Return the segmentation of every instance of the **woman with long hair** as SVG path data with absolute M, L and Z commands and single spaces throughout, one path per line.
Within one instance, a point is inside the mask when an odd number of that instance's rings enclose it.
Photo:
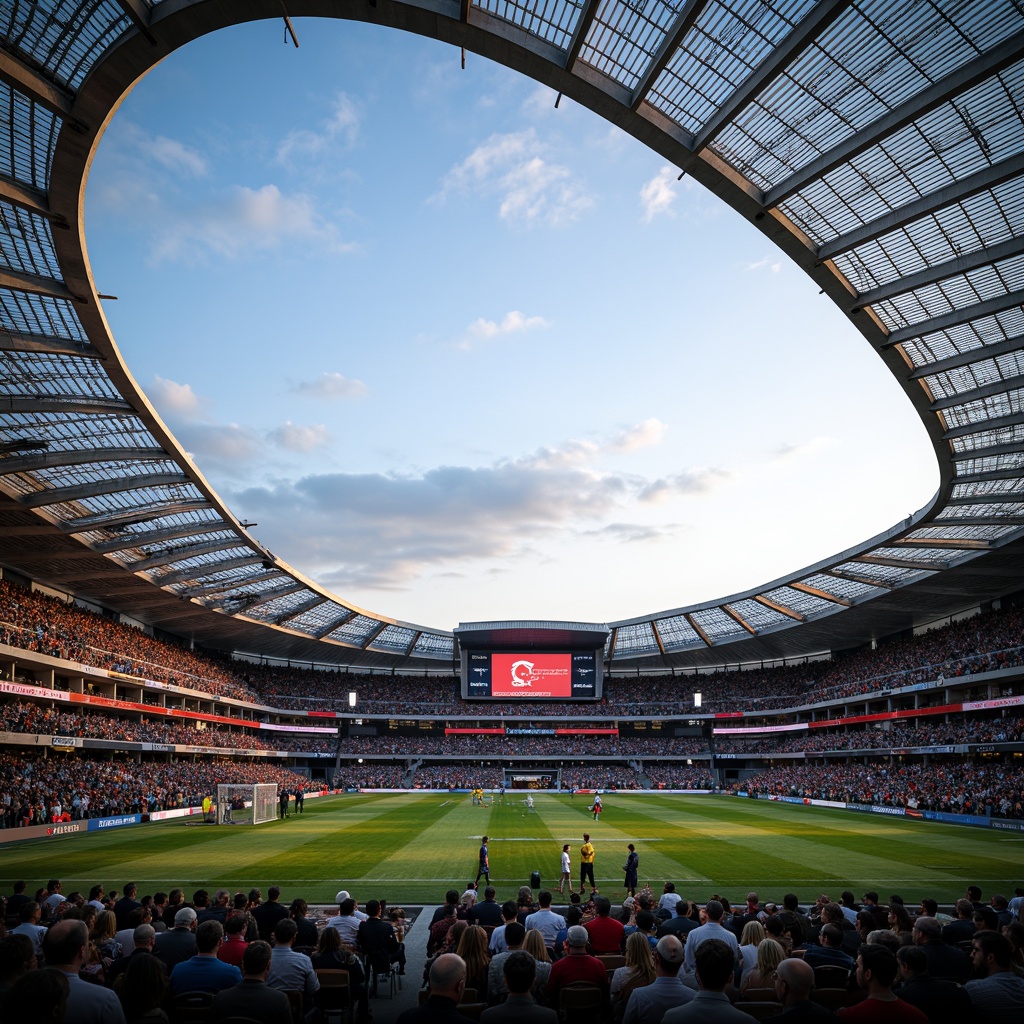
M 655 979 L 655 966 L 654 955 L 644 933 L 637 930 L 626 939 L 625 952 L 626 965 L 618 968 L 613 973 L 610 988 L 610 996 L 616 1019 L 621 1019 L 630 994 L 634 988 L 643 987 L 652 984 Z
M 348 972 L 350 989 L 353 1000 L 359 1005 L 361 1016 L 365 1017 L 368 997 L 366 985 L 366 975 L 362 964 L 358 957 L 350 950 L 343 948 L 338 930 L 327 926 L 320 933 L 316 947 L 311 957 L 312 964 L 315 970 L 344 970 Z
M 531 954 L 537 963 L 551 963 L 551 958 L 544 941 L 542 933 L 537 929 L 531 928 L 526 934 L 523 947 L 525 951 Z
M 782 946 L 772 938 L 765 938 L 758 944 L 755 966 L 744 972 L 740 987 L 741 994 L 751 988 L 774 988 L 775 971 L 785 957 L 785 952 Z
M 478 1002 L 487 1002 L 487 982 L 490 957 L 488 950 L 488 938 L 486 930 L 478 925 L 470 925 L 463 934 L 456 951 L 466 964 L 466 988 L 476 989 Z
M 765 929 L 759 921 L 747 921 L 741 933 L 739 950 L 741 955 L 740 974 L 741 981 L 746 972 L 756 967 L 757 948 L 766 936 Z
M 901 944 L 912 944 L 913 923 L 908 912 L 902 904 L 892 903 L 889 908 L 888 915 L 889 928 L 899 937 Z

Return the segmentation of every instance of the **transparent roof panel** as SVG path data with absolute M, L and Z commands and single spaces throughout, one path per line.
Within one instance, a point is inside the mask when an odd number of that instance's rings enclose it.
M 691 613 L 692 620 L 708 636 L 712 643 L 726 642 L 745 638 L 750 635 L 739 623 L 720 608 L 709 608 L 695 611 Z
M 706 646 L 689 622 L 682 614 L 670 617 L 656 619 L 658 633 L 666 650 L 678 650 L 698 646 L 702 648 Z
M 384 650 L 402 653 L 409 648 L 416 635 L 416 631 L 405 627 L 390 624 L 370 643 L 370 648 L 376 650 Z
M 474 5 L 539 37 L 561 49 L 567 49 L 580 14 L 580 5 L 567 0 L 545 0 L 541 3 L 523 2 L 516 0 L 475 0 Z
M 45 276 L 58 281 L 64 280 L 54 253 L 49 223 L 46 219 L 4 202 L 0 202 L 0 266 L 20 273 Z
M 838 571 L 866 578 L 877 581 L 879 585 L 884 585 L 890 588 L 897 587 L 921 576 L 923 572 L 919 570 L 893 566 L 887 566 L 857 561 L 851 561 L 835 566 Z
M 331 631 L 326 638 L 335 641 L 358 645 L 362 645 L 380 626 L 379 621 L 364 615 L 358 615 Z
M 825 574 L 817 574 L 800 581 L 805 584 L 819 590 L 845 600 L 853 601 L 876 594 L 876 589 L 866 584 Z
M 123 8 L 113 0 L 34 0 L 18 2 L 6 4 L 0 9 L 0 37 L 13 39 L 20 50 L 30 55 L 36 63 L 46 66 L 57 82 L 76 89 L 99 55 L 133 24 Z
M 763 604 L 752 599 L 730 602 L 730 607 L 749 625 L 758 631 L 767 630 L 781 626 L 789 626 L 793 622 L 791 618 Z
M 620 626 L 616 632 L 615 639 L 614 656 L 621 657 L 630 657 L 658 653 L 659 649 L 650 622 L 644 622 Z
M 0 82 L 0 167 L 0 175 L 43 191 L 48 187 L 50 166 L 60 121 L 52 114 L 4 82 Z
M 813 595 L 800 591 L 788 586 L 784 586 L 766 592 L 764 596 L 773 602 L 788 608 L 805 616 L 811 616 L 834 611 L 838 606 L 833 603 Z

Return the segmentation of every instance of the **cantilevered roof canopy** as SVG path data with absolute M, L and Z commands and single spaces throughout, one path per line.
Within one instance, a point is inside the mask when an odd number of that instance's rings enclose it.
M 150 67 L 191 40 L 234 23 L 287 15 L 347 18 L 407 30 L 465 47 L 527 74 L 592 109 L 692 175 L 777 244 L 848 317 L 900 383 L 928 431 L 940 473 L 940 487 L 928 508 L 860 546 L 743 594 L 611 624 L 608 652 L 614 665 L 710 665 L 798 655 L 847 646 L 1022 589 L 1024 555 L 1024 4 L 1016 0 L 540 0 L 351 0 L 162 0 L 8 0 L 0 8 L 0 562 L 210 646 L 305 661 L 440 668 L 456 659 L 453 633 L 372 614 L 314 584 L 258 542 L 224 505 L 161 421 L 119 356 L 86 264 L 81 204 L 90 156 L 119 100 Z

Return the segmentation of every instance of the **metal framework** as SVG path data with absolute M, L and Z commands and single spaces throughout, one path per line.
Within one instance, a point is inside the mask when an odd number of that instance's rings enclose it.
M 608 657 L 617 665 L 686 667 L 792 656 L 846 646 L 1017 591 L 1024 574 L 1024 21 L 1019 0 L 380 0 L 288 0 L 287 15 L 361 20 L 433 37 L 502 62 L 589 107 L 692 175 L 770 238 L 834 301 L 897 378 L 928 431 L 940 473 L 940 488 L 926 509 L 853 549 L 743 594 L 611 624 Z M 391 667 L 454 664 L 454 634 L 371 614 L 305 578 L 251 537 L 197 470 L 121 364 L 87 266 L 81 204 L 89 162 L 108 114 L 143 73 L 178 47 L 233 23 L 282 17 L 281 0 L 9 0 L 0 7 L 0 563 L 126 611 L 145 607 L 149 622 L 215 647 L 303 660 Z M 835 501 L 855 500 L 857 481 Z

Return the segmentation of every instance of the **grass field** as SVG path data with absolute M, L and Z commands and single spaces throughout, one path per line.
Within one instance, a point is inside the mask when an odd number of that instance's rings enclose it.
M 0 891 L 9 892 L 12 881 L 23 877 L 32 891 L 50 877 L 62 877 L 65 893 L 101 882 L 111 889 L 134 879 L 144 894 L 180 885 L 185 889 L 282 885 L 285 900 L 301 894 L 311 903 L 332 901 L 338 888 L 349 888 L 361 901 L 385 896 L 391 904 L 439 903 L 450 884 L 460 889 L 475 875 L 479 836 L 489 834 L 493 884 L 505 899 L 539 869 L 544 886 L 557 886 L 561 844 L 571 842 L 576 872 L 582 832 L 590 832 L 597 851 L 596 876 L 602 893 L 620 899 L 627 842 L 634 842 L 640 857 L 640 878 L 659 891 L 665 880 L 673 880 L 682 895 L 703 901 L 715 892 L 740 901 L 751 887 L 766 901 L 792 891 L 808 902 L 824 891 L 835 898 L 847 887 L 859 898 L 867 889 L 901 894 L 909 904 L 927 895 L 947 903 L 962 895 L 966 883 L 980 884 L 986 899 L 994 892 L 1009 893 L 1024 880 L 1024 836 L 913 820 L 732 798 L 651 794 L 607 797 L 601 823 L 592 821 L 585 797 L 537 794 L 535 813 L 527 813 L 518 794 L 486 808 L 473 807 L 467 794 L 351 794 L 307 801 L 304 815 L 255 827 L 219 827 L 181 820 L 0 847 Z

